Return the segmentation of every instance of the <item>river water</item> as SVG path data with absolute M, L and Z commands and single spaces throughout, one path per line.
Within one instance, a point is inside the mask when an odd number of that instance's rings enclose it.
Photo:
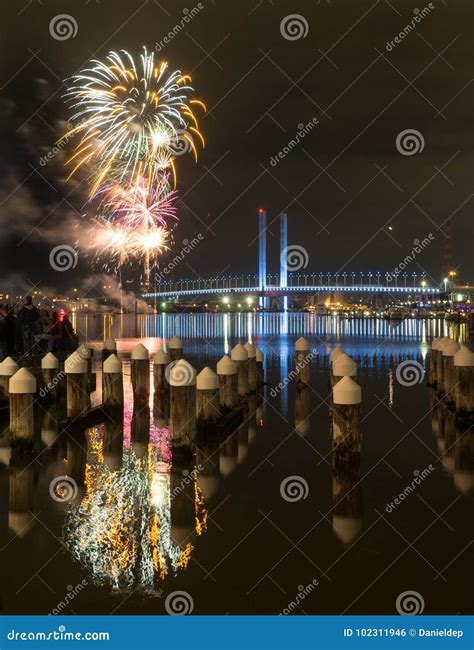
M 99 390 L 91 396 L 93 404 L 100 404 L 100 340 L 111 334 L 118 339 L 118 352 L 124 362 L 126 401 L 123 417 L 105 417 L 103 423 L 74 435 L 63 430 L 57 410 L 45 403 L 37 408 L 38 439 L 33 457 L 12 459 L 4 438 L 0 450 L 0 548 L 2 613 L 158 614 L 182 607 L 196 614 L 323 614 L 396 613 L 399 595 L 412 590 L 428 615 L 466 613 L 472 600 L 472 492 L 474 485 L 473 431 L 435 400 L 424 376 L 431 337 L 448 333 L 462 341 L 467 333 L 442 321 L 404 321 L 344 320 L 301 314 L 180 314 L 159 316 L 77 317 L 76 329 L 97 351 L 93 359 Z M 153 353 L 162 339 L 175 334 L 182 338 L 186 357 L 198 370 L 212 366 L 239 341 L 250 340 L 265 353 L 265 387 L 262 396 L 249 399 L 244 424 L 225 440 L 201 439 L 194 461 L 174 463 L 166 419 L 146 407 L 134 412 L 130 387 L 129 351 L 141 340 Z M 329 412 L 329 353 L 337 342 L 358 362 L 357 380 L 363 393 L 361 466 L 333 469 Z M 302 334 L 308 338 L 313 355 L 310 388 L 301 392 L 292 379 L 294 341 Z M 409 381 L 401 380 L 401 364 L 410 364 L 414 370 Z M 66 492 L 55 490 L 60 481 L 66 481 Z

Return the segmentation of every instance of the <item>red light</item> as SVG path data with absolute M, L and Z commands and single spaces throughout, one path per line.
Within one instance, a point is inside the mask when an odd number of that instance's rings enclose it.
M 258 212 L 260 213 L 264 213 L 266 211 L 262 208 L 259 208 Z

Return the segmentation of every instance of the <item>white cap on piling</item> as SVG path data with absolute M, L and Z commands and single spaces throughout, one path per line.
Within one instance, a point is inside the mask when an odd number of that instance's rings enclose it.
M 41 368 L 44 369 L 57 369 L 59 366 L 59 360 L 53 353 L 49 352 L 41 359 Z
M 295 350 L 298 351 L 304 351 L 309 350 L 310 346 L 309 341 L 304 337 L 299 337 L 295 343 Z
M 196 386 L 198 390 L 209 390 L 218 389 L 219 385 L 218 375 L 209 367 L 205 367 L 197 376 L 196 381 Z
M 219 484 L 219 477 L 214 475 L 202 475 L 200 472 L 197 477 L 197 483 L 199 487 L 202 492 L 205 499 L 207 500 L 213 496 L 217 491 Z
M 333 387 L 333 399 L 335 404 L 348 405 L 359 404 L 361 401 L 361 388 L 354 380 L 347 376 L 345 376 Z
M 0 376 L 10 376 L 14 375 L 17 371 L 19 367 L 17 363 L 10 357 L 8 355 L 0 364 Z
M 449 340 L 451 341 L 445 343 L 443 347 L 442 352 L 443 357 L 447 356 L 449 357 L 454 356 L 455 353 L 460 350 L 460 344 L 452 340 Z
M 244 346 L 247 351 L 248 354 L 248 358 L 255 358 L 256 356 L 256 349 L 250 342 L 246 342 Z
M 109 337 L 104 340 L 103 345 L 103 349 L 106 350 L 116 350 L 117 348 L 116 340 L 112 337 Z
M 333 530 L 335 534 L 342 543 L 346 545 L 352 542 L 359 534 L 362 528 L 362 522 L 361 518 L 353 517 L 345 517 L 337 515 L 333 515 Z
M 431 345 L 431 349 L 434 350 L 438 350 L 441 348 L 439 347 L 441 340 L 442 342 L 442 337 L 437 337 L 432 341 Z
M 176 336 L 173 336 L 170 340 L 169 338 L 168 347 L 170 349 L 181 349 L 183 348 L 183 344 L 180 338 Z
M 332 368 L 332 374 L 337 377 L 347 377 L 356 376 L 357 370 L 357 364 L 350 356 L 343 352 L 333 361 Z
M 21 368 L 9 379 L 9 392 L 15 394 L 32 394 L 36 392 L 36 386 L 37 384 L 36 379 L 32 373 L 26 368 Z
M 460 349 L 454 354 L 454 366 L 459 367 L 470 367 L 474 366 L 474 352 L 471 352 L 467 346 L 461 345 Z
M 234 361 L 243 361 L 247 360 L 249 355 L 247 350 L 243 345 L 239 343 L 232 349 L 231 354 L 231 359 Z
M 133 348 L 131 355 L 131 359 L 136 360 L 142 360 L 149 359 L 149 354 L 148 350 L 143 344 L 139 343 L 138 345 Z
M 75 352 L 66 358 L 64 367 L 66 374 L 83 374 L 87 373 L 87 361 Z
M 171 386 L 191 386 L 196 384 L 196 371 L 190 363 L 183 359 L 177 361 L 172 363 L 169 372 L 169 377 L 168 381 Z
M 154 354 L 153 359 L 154 366 L 155 365 L 166 365 L 170 363 L 170 355 L 161 348 Z
M 445 345 L 451 342 L 453 340 L 449 337 L 445 337 L 447 336 L 439 338 L 438 347 L 438 349 L 442 351 Z
M 107 374 L 122 374 L 122 361 L 118 358 L 116 354 L 110 354 L 107 358 L 103 363 L 103 372 Z
M 91 356 L 91 351 L 86 345 L 82 344 L 76 349 L 76 351 L 75 352 L 85 359 L 89 359 Z
M 333 350 L 331 351 L 330 356 L 330 361 L 332 362 L 342 354 L 344 353 L 344 351 L 341 346 L 340 344 L 336 344 Z
M 233 456 L 225 456 L 221 455 L 219 459 L 219 469 L 222 476 L 227 477 L 236 469 L 237 463 L 237 458 Z
M 258 348 L 256 348 L 256 361 L 259 362 L 263 362 L 264 360 L 264 355 L 263 351 Z
M 474 487 L 474 475 L 472 472 L 457 470 L 455 470 L 454 475 L 454 484 L 457 490 L 466 496 L 473 491 Z
M 217 375 L 233 375 L 237 373 L 237 367 L 235 363 L 228 355 L 224 355 L 218 362 L 216 367 Z

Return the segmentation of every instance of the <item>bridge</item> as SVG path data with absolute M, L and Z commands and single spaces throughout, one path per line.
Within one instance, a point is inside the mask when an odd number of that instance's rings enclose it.
M 146 299 L 173 299 L 199 297 L 218 295 L 235 294 L 248 294 L 249 299 L 255 294 L 261 307 L 268 307 L 269 299 L 273 297 L 283 297 L 283 309 L 288 308 L 288 298 L 301 294 L 315 294 L 322 292 L 413 294 L 426 297 L 441 293 L 441 287 L 430 286 L 424 274 L 410 273 L 397 271 L 387 272 L 312 272 L 308 271 L 309 253 L 306 248 L 298 244 L 288 246 L 288 222 L 286 213 L 280 214 L 280 273 L 268 275 L 267 271 L 266 236 L 267 231 L 265 210 L 258 209 L 259 255 L 258 274 L 252 275 L 217 277 L 206 279 L 184 279 L 172 282 L 166 279 L 167 266 L 155 279 L 153 289 L 142 295 Z

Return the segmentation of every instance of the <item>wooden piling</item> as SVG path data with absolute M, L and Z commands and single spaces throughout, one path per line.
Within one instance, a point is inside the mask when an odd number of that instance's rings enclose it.
M 170 396 L 170 423 L 173 435 L 173 447 L 180 451 L 186 452 L 193 450 L 195 442 L 196 428 L 196 372 L 192 366 L 183 359 L 179 359 L 171 368 L 169 372 Z
M 443 379 L 442 388 L 444 395 L 445 402 L 449 405 L 454 405 L 454 388 L 455 382 L 454 359 L 454 354 L 460 349 L 460 345 L 456 341 L 451 340 L 443 345 L 442 351 Z
M 65 360 L 65 371 L 67 379 L 67 416 L 71 418 L 85 415 L 90 406 L 90 399 L 88 389 L 87 361 L 75 352 Z
M 169 385 L 166 373 L 166 368 L 170 362 L 170 354 L 161 349 L 154 354 L 153 361 L 153 367 L 154 389 L 155 394 L 158 392 L 169 392 Z
M 140 343 L 132 350 L 130 363 L 131 367 L 131 378 L 134 400 L 137 404 L 148 403 L 150 394 L 150 368 L 149 353 L 146 347 Z
M 256 350 L 256 359 L 257 381 L 257 390 L 260 391 L 263 389 L 264 383 L 264 355 L 263 351 L 258 348 Z
M 361 401 L 361 388 L 355 381 L 347 376 L 343 376 L 333 388 L 333 407 L 332 411 L 333 421 L 333 429 L 332 433 L 333 441 L 334 467 L 346 465 L 358 465 L 360 461 L 360 445 Z
M 10 423 L 11 445 L 20 449 L 30 450 L 33 446 L 34 440 L 34 407 L 33 396 L 36 392 L 37 388 L 37 380 L 27 368 L 21 368 L 10 378 L 9 385 L 9 399 Z
M 455 353 L 453 358 L 454 374 L 454 386 L 453 390 L 454 396 L 454 401 L 456 410 L 461 417 L 472 416 L 474 413 L 474 352 L 472 352 L 463 344 L 460 349 Z
M 332 487 L 333 497 L 333 532 L 341 542 L 345 545 L 352 543 L 359 535 L 362 529 L 362 486 L 357 468 L 351 467 L 340 467 L 334 470 Z
M 102 363 L 112 354 L 116 354 L 117 349 L 117 345 L 115 339 L 111 337 L 104 340 L 102 350 Z
M 236 406 L 237 386 L 237 365 L 229 356 L 225 355 L 217 364 L 216 368 L 219 381 L 219 404 L 222 412 L 226 412 L 232 409 Z
M 171 360 L 178 360 L 183 358 L 183 344 L 180 338 L 174 335 L 168 342 L 168 348 Z
M 435 378 L 436 388 L 438 392 L 444 392 L 444 380 L 443 373 L 444 369 L 442 357 L 442 352 L 446 344 L 450 344 L 452 340 L 448 337 L 441 337 L 438 342 L 437 348 L 436 348 L 439 353 L 437 357 L 438 361 L 437 368 L 437 373 Z
M 219 401 L 219 379 L 216 373 L 206 366 L 197 376 L 196 381 L 196 422 L 197 430 L 203 432 L 211 432 L 215 430 L 215 426 L 217 421 L 220 416 Z
M 428 386 L 436 387 L 438 370 L 438 365 L 440 361 L 441 353 L 439 348 L 439 344 L 441 340 L 441 337 L 437 337 L 431 342 L 430 358 L 429 363 Z
M 310 346 L 309 341 L 304 337 L 300 337 L 295 343 L 294 368 L 297 375 L 297 383 L 301 386 L 309 386 L 310 382 L 310 373 L 311 363 Z
M 0 364 L 0 401 L 8 401 L 9 395 L 9 382 L 11 377 L 17 372 L 19 367 L 17 363 L 10 357 L 6 357 Z
M 38 393 L 42 397 L 49 396 L 53 398 L 57 396 L 59 392 L 59 385 L 63 382 L 65 375 L 59 372 L 59 359 L 49 351 L 41 360 L 41 370 L 43 385 Z
M 236 432 L 228 436 L 225 441 L 221 445 L 220 450 L 219 467 L 221 475 L 226 478 L 235 471 L 237 466 L 238 450 L 238 430 Z
M 219 442 L 217 438 L 212 436 L 203 439 L 198 446 L 196 454 L 197 476 L 197 484 L 201 491 L 206 501 L 212 497 L 217 491 L 219 484 Z
M 306 386 L 297 386 L 295 404 L 295 432 L 304 437 L 309 432 L 310 428 L 309 413 L 310 415 L 310 389 Z
M 248 341 L 244 346 L 247 351 L 248 355 L 248 382 L 249 392 L 253 393 L 257 391 L 258 385 L 257 371 L 256 358 L 256 348 Z
M 124 397 L 123 374 L 122 363 L 118 357 L 114 354 L 112 354 L 103 362 L 102 381 L 102 404 L 107 407 L 122 406 L 124 403 Z
M 332 351 L 330 352 L 329 361 L 330 368 L 332 374 L 332 365 L 335 360 L 342 354 L 345 353 L 345 352 L 340 344 L 336 344 Z
M 333 387 L 344 377 L 351 377 L 355 378 L 357 374 L 357 364 L 350 356 L 345 353 L 340 353 L 332 363 L 331 382 L 331 386 Z
M 237 369 L 237 391 L 240 398 L 245 399 L 249 392 L 248 369 L 248 353 L 244 346 L 239 343 L 231 350 L 231 359 L 236 363 Z

